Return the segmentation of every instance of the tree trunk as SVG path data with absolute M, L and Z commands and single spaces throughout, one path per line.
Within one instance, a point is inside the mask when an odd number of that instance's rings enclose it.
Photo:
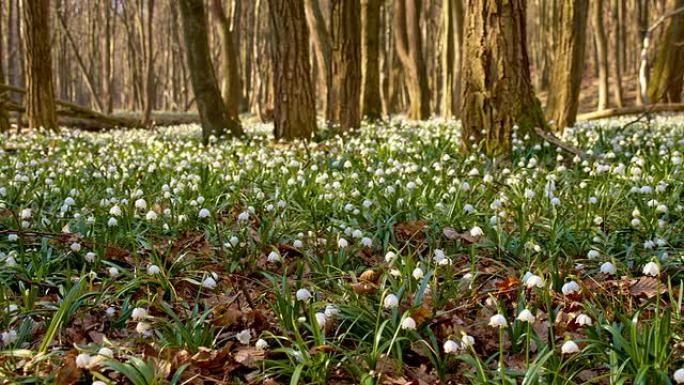
M 658 52 L 651 75 L 648 91 L 649 98 L 652 103 L 668 102 L 673 103 L 677 103 L 681 101 L 682 86 L 682 81 L 684 74 L 684 51 L 682 44 L 684 41 L 684 13 L 672 16 L 664 36 L 664 40 L 658 45 Z M 684 0 L 670 1 L 670 9 L 673 10 L 684 7 Z
M 25 21 L 26 57 L 27 68 L 26 79 L 28 91 L 27 100 L 28 123 L 30 128 L 42 128 L 54 130 L 58 130 L 57 118 L 55 104 L 54 87 L 52 71 L 50 31 L 49 23 L 50 19 L 49 0 L 24 0 L 22 5 Z
M 621 0 L 613 0 L 612 19 L 612 26 L 614 29 L 614 48 L 612 65 L 613 63 L 614 83 L 614 100 L 615 104 L 618 108 L 623 107 L 622 69 L 622 62 L 624 59 L 622 56 L 622 46 L 625 44 L 624 37 L 621 33 L 621 20 L 620 16 L 621 12 Z
M 216 17 L 219 22 L 219 31 L 221 42 L 221 63 L 223 75 L 223 80 L 221 90 L 223 99 L 231 119 L 239 121 L 239 117 L 240 97 L 242 92 L 242 88 L 239 73 L 239 56 L 235 47 L 233 35 L 230 21 L 226 15 L 221 2 L 224 0 L 212 0 L 213 10 Z
M 408 115 L 409 119 L 427 119 L 430 113 L 428 80 L 425 62 L 423 55 L 420 25 L 421 0 L 395 0 L 394 21 L 395 42 L 398 56 L 404 69 L 410 104 Z
M 458 116 L 460 104 L 461 59 L 462 55 L 461 49 L 463 42 L 463 0 L 443 0 L 443 27 L 442 70 L 442 100 L 441 113 L 445 118 Z
M 9 115 L 7 110 L 5 106 L 8 101 L 7 94 L 6 90 L 0 90 L 0 133 L 9 131 L 10 127 L 9 120 Z M 0 83 L 6 83 L 5 79 L 3 67 L 4 67 L 4 47 L 1 37 L 0 39 Z M 2 34 L 2 20 L 3 16 L 2 11 L 2 7 L 0 7 L 0 34 Z
M 461 117 L 464 142 L 463 151 L 472 151 L 470 138 L 475 141 L 475 145 L 483 144 L 483 150 L 490 154 L 510 152 L 514 125 L 519 126 L 517 137 L 522 138 L 528 134 L 533 135 L 535 127 L 546 128 L 541 106 L 535 95 L 530 81 L 529 64 L 526 45 L 526 15 L 525 0 L 466 0 L 464 34 Z
M 269 16 L 273 33 L 274 41 L 271 47 L 271 52 L 274 69 L 274 90 L 275 94 L 274 115 L 274 133 L 275 139 L 311 138 L 316 129 L 316 117 L 314 93 L 311 77 L 311 71 L 309 57 L 309 36 L 305 18 L 304 4 L 297 0 L 269 0 Z
M 648 13 L 648 5 L 646 0 L 636 0 L 637 11 L 635 13 L 637 20 L 639 42 L 638 53 L 638 62 L 637 93 L 637 105 L 649 104 L 647 89 L 648 89 L 648 52 L 650 44 L 650 35 L 648 31 L 648 22 L 649 18 Z
M 588 0 L 569 0 L 563 2 L 561 17 L 561 29 L 558 43 L 556 47 L 555 62 L 550 88 L 546 109 L 546 116 L 550 119 L 555 121 L 557 129 L 561 130 L 566 127 L 570 127 L 574 124 L 578 108 L 578 102 L 584 67 L 584 56 L 588 10 Z M 603 0 L 594 0 L 597 4 Z
M 336 124 L 344 131 L 359 128 L 361 115 L 360 110 L 361 62 L 360 47 L 361 43 L 360 32 L 360 0 L 332 0 L 331 26 L 332 56 L 332 82 L 331 97 L 329 101 L 332 105 L 331 110 L 331 123 Z
M 364 0 L 362 5 L 363 35 L 362 53 L 363 63 L 363 95 L 361 104 L 362 110 L 362 115 L 372 121 L 382 119 L 382 103 L 380 91 L 380 72 L 379 61 L 380 39 L 380 15 L 382 0 Z
M 332 43 L 318 0 L 305 0 L 305 11 L 307 23 L 313 45 L 316 58 L 317 68 L 322 87 L 319 86 L 321 98 L 323 102 L 322 108 L 324 115 L 329 122 L 332 118 L 332 112 L 330 100 L 332 96 Z
M 226 128 L 234 135 L 242 135 L 243 131 L 238 121 L 231 119 L 221 97 L 209 50 L 207 19 L 204 7 L 203 0 L 179 0 L 180 12 L 184 36 L 186 54 L 191 81 L 202 126 L 203 142 L 207 144 L 210 136 L 222 136 Z
M 604 26 L 603 11 L 603 0 L 592 0 L 593 4 L 592 17 L 595 38 L 598 73 L 598 92 L 597 109 L 602 110 L 608 108 L 609 101 L 608 87 L 609 89 L 608 74 L 608 52 L 607 41 Z

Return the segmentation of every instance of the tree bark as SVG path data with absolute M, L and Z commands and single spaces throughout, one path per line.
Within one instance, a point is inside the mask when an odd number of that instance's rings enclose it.
M 556 47 L 555 62 L 550 88 L 546 110 L 546 115 L 549 119 L 554 120 L 558 129 L 572 126 L 575 122 L 578 106 L 578 102 L 584 67 L 584 56 L 588 10 L 588 0 L 569 0 L 563 2 L 561 13 L 561 29 L 558 43 Z M 603 0 L 593 0 L 598 3 Z
M 430 113 L 428 80 L 425 62 L 423 55 L 422 42 L 420 26 L 421 0 L 394 0 L 394 22 L 395 42 L 398 56 L 405 72 L 406 85 L 408 90 L 410 105 L 407 116 L 411 119 L 427 119 Z
M 25 21 L 26 59 L 27 66 L 26 81 L 28 90 L 27 101 L 28 124 L 30 128 L 42 128 L 54 130 L 58 130 L 57 118 L 55 104 L 54 87 L 52 71 L 50 29 L 50 19 L 49 0 L 24 0 L 22 5 Z
M 684 75 L 684 50 L 682 46 L 684 42 L 684 14 L 679 14 L 672 17 L 664 35 L 664 40 L 659 44 L 657 56 L 655 59 L 648 90 L 649 98 L 653 103 L 665 102 L 676 103 L 681 102 L 682 82 Z M 673 10 L 684 7 L 684 0 L 669 1 L 670 9 Z
M 443 27 L 442 70 L 442 101 L 441 112 L 444 117 L 454 117 L 458 116 L 460 104 L 461 59 L 462 55 L 461 49 L 463 42 L 463 0 L 443 0 Z
M 363 0 L 362 5 L 363 34 L 362 45 L 363 70 L 362 115 L 372 121 L 382 119 L 382 103 L 380 89 L 380 72 L 379 61 L 380 39 L 380 15 L 382 0 Z
M 614 82 L 614 99 L 615 105 L 619 108 L 623 106 L 622 68 L 623 54 L 622 48 L 625 43 L 624 37 L 621 33 L 622 28 L 620 15 L 622 11 L 621 6 L 622 8 L 621 0 L 613 0 L 612 19 L 612 26 L 614 29 L 614 48 L 612 64 L 613 64 Z
M 331 26 L 332 56 L 332 83 L 331 96 L 329 101 L 332 105 L 331 110 L 331 123 L 338 125 L 341 130 L 345 131 L 359 128 L 360 124 L 361 55 L 360 50 L 361 41 L 360 34 L 360 0 L 332 0 Z
M 273 33 L 274 41 L 271 47 L 271 52 L 274 69 L 274 90 L 275 94 L 274 115 L 274 135 L 276 140 L 283 138 L 289 140 L 296 138 L 310 139 L 316 131 L 316 118 L 314 94 L 309 57 L 309 36 L 305 18 L 304 3 L 298 0 L 269 0 L 269 16 Z
M 317 68 L 322 87 L 319 86 L 321 98 L 323 102 L 322 108 L 324 115 L 329 122 L 332 118 L 332 106 L 330 99 L 332 96 L 332 43 L 330 34 L 325 24 L 325 22 L 318 0 L 305 0 L 305 9 L 306 19 L 314 49 L 316 58 Z
M 604 26 L 603 11 L 603 0 L 592 0 L 593 4 L 592 17 L 595 38 L 598 73 L 598 92 L 597 109 L 602 110 L 607 108 L 609 103 L 609 97 L 608 90 L 609 86 L 608 71 L 608 52 L 607 41 Z
M 512 146 L 513 126 L 519 126 L 517 136 L 522 138 L 528 134 L 534 135 L 534 127 L 546 128 L 541 106 L 535 95 L 530 81 L 529 62 L 526 45 L 526 15 L 525 0 L 466 0 L 464 33 L 462 93 L 461 113 L 462 123 L 463 151 L 471 151 L 471 137 L 476 146 L 481 144 L 484 151 L 490 154 L 510 152 Z
M 218 137 L 223 135 L 226 128 L 234 135 L 242 135 L 243 131 L 238 121 L 231 119 L 221 97 L 209 50 L 207 20 L 203 0 L 179 0 L 180 12 L 184 36 L 187 60 L 196 103 L 202 124 L 203 143 L 207 144 L 211 135 Z
M 242 88 L 239 73 L 239 56 L 235 47 L 234 39 L 230 21 L 226 15 L 220 0 L 212 0 L 213 11 L 219 23 L 219 31 L 221 42 L 221 64 L 223 75 L 223 81 L 221 87 L 222 96 L 230 117 L 239 122 L 239 108 L 241 104 L 240 97 L 242 92 Z

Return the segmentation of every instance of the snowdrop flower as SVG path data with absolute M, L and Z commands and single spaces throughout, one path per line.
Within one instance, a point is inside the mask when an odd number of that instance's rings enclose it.
M 147 336 L 151 335 L 151 326 L 149 323 L 145 322 L 138 322 L 136 326 L 136 331 L 141 334 Z
M 443 345 L 443 349 L 446 354 L 457 354 L 460 349 L 460 345 L 458 342 L 451 340 L 447 340 Z
M 609 275 L 614 275 L 617 271 L 616 267 L 610 262 L 604 262 L 600 267 L 600 269 L 601 273 Z
M 70 245 L 70 249 L 74 252 L 79 252 L 81 249 L 81 244 L 77 242 L 75 242 Z
M 108 273 L 110 277 L 115 277 L 119 275 L 119 269 L 115 267 L 111 267 L 108 269 Z
M 371 247 L 372 245 L 372 239 L 368 237 L 363 237 L 361 240 L 361 242 L 362 246 L 367 247 Z
M 122 215 L 122 211 L 121 208 L 117 205 L 114 206 L 109 209 L 109 214 L 113 216 L 120 216 Z
M 208 218 L 211 214 L 209 210 L 207 208 L 203 208 L 199 211 L 199 215 L 198 213 L 200 219 Z
M 475 237 L 479 237 L 483 235 L 484 233 L 482 229 L 478 226 L 473 226 L 475 227 L 471 228 L 469 232 L 471 236 Z
M 316 312 L 315 315 L 316 321 L 317 323 L 320 328 L 324 328 L 327 321 L 327 317 L 326 317 L 325 313 L 321 312 Z
M 282 259 L 281 258 L 278 252 L 274 251 L 272 251 L 268 254 L 267 259 L 267 261 L 273 263 L 278 262 Z
M 8 235 L 8 241 L 13 242 L 17 241 L 18 239 L 18 235 L 13 233 Z
M 420 267 L 416 267 L 413 271 L 412 274 L 413 278 L 417 280 L 419 280 L 423 278 L 424 277 L 424 273 L 423 271 Z
M 28 219 L 32 217 L 32 210 L 27 208 L 28 209 L 25 209 L 21 210 L 20 215 L 19 215 L 21 219 Z
M 463 334 L 461 341 L 464 347 L 470 347 L 474 345 L 475 341 L 474 337 L 471 336 L 466 334 Z
M 575 281 L 571 281 L 564 284 L 561 289 L 562 293 L 566 296 L 580 291 L 580 287 Z
M 383 301 L 383 305 L 384 307 L 389 309 L 398 307 L 399 301 L 398 297 L 396 295 L 392 294 L 388 294 L 384 299 Z
M 310 299 L 312 295 L 309 290 L 306 289 L 306 288 L 302 288 L 296 291 L 296 299 L 299 301 L 306 301 Z
M 294 240 L 293 245 L 295 248 L 299 249 L 303 247 L 303 242 L 301 240 L 297 239 L 298 240 Z
M 591 326 L 593 323 L 592 318 L 585 314 L 579 314 L 575 319 L 575 321 L 578 325 L 583 326 Z
M 6 332 L 1 332 L 0 337 L 2 340 L 3 345 L 7 346 L 8 345 L 14 343 L 17 339 L 18 338 L 16 330 L 12 329 Z
M 464 212 L 469 213 L 471 213 L 475 211 L 475 209 L 473 205 L 469 204 L 465 204 L 463 208 Z
M 525 286 L 529 289 L 531 289 L 535 287 L 541 288 L 544 286 L 544 282 L 542 278 L 540 276 L 532 274 L 525 281 L 524 279 Z
M 411 317 L 405 317 L 401 324 L 401 329 L 406 330 L 415 330 L 417 325 L 416 324 L 415 320 Z
M 217 284 L 216 280 L 212 277 L 207 277 L 202 281 L 201 286 L 204 288 L 211 290 L 215 289 L 215 288 Z
M 118 222 L 116 218 L 112 217 L 110 217 L 107 223 L 107 226 L 110 227 L 114 227 L 118 225 Z
M 347 240 L 343 238 L 339 238 L 338 243 L 338 247 L 340 248 L 344 248 L 348 247 L 348 242 Z
M 236 334 L 236 338 L 241 344 L 245 345 L 249 345 L 249 344 L 251 337 L 251 333 L 249 329 L 245 329 Z
M 675 371 L 673 375 L 673 379 L 674 379 L 676 383 L 680 384 L 684 383 L 684 368 L 680 368 Z
M 579 348 L 577 344 L 573 341 L 572 340 L 568 340 L 562 345 L 561 349 L 561 353 L 564 354 L 571 354 L 579 352 Z
M 490 320 L 488 325 L 494 327 L 503 327 L 507 326 L 507 322 L 505 316 L 501 314 L 496 314 L 492 316 L 491 315 Z
M 89 354 L 85 353 L 80 353 L 76 358 L 75 362 L 77 367 L 82 369 L 87 368 L 91 365 L 92 358 Z
M 245 212 L 247 211 L 243 212 L 242 212 L 238 215 L 237 220 L 240 222 L 245 222 L 249 220 L 249 212 Z
M 268 342 L 263 339 L 259 338 L 255 344 L 255 348 L 260 351 L 266 350 L 267 349 L 269 345 Z
M 106 316 L 112 318 L 110 317 L 114 317 L 116 313 L 116 309 L 113 307 L 108 307 L 105 311 Z
M 96 258 L 96 254 L 93 252 L 87 252 L 84 258 L 87 262 L 91 263 L 94 262 L 95 258 Z
M 643 267 L 643 271 L 642 272 L 644 275 L 656 277 L 660 274 L 660 269 L 657 263 L 653 262 L 649 262 Z
M 551 204 L 554 206 L 556 206 L 560 204 L 560 199 L 556 197 L 553 197 L 551 200 Z
M 535 317 L 532 313 L 531 311 L 526 308 L 527 309 L 523 309 L 518 315 L 516 319 L 523 322 L 527 322 L 531 323 L 535 322 Z
M 395 260 L 397 256 L 394 252 L 390 251 L 388 251 L 385 255 L 384 260 L 385 258 L 385 262 L 390 263 L 394 260 Z
M 327 304 L 324 313 L 327 319 L 333 319 L 339 315 L 339 310 L 336 306 L 332 304 Z
M 135 201 L 134 205 L 136 209 L 143 210 L 147 208 L 147 203 L 144 199 L 140 198 Z
M 155 275 L 160 273 L 160 267 L 154 264 L 152 264 L 147 267 L 147 273 L 151 275 Z
M 147 212 L 145 218 L 149 221 L 155 221 L 158 217 L 157 213 L 154 211 L 151 210 Z
M 137 307 L 132 310 L 131 317 L 134 320 L 140 320 L 145 318 L 149 315 L 146 309 L 138 307 Z
M 90 385 L 108 385 L 105 382 L 101 381 L 98 380 L 98 381 L 91 382 L 93 383 Z
M 114 354 L 114 353 L 111 349 L 106 347 L 103 347 L 98 350 L 98 355 L 110 358 L 113 358 Z
M 641 220 L 640 222 L 639 218 L 633 218 L 630 223 L 632 227 L 639 227 L 641 224 Z
M 587 258 L 592 259 L 599 257 L 600 255 L 599 251 L 592 249 L 587 254 Z

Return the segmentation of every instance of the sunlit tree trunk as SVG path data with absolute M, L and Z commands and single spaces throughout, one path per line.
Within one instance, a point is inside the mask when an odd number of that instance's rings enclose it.
M 332 105 L 331 110 L 331 123 L 337 125 L 344 131 L 359 128 L 360 124 L 361 56 L 360 47 L 361 43 L 360 32 L 360 0 L 332 0 L 331 26 L 330 30 L 332 45 L 332 88 L 331 97 L 329 101 Z
M 462 54 L 461 49 L 463 42 L 463 7 L 462 0 L 443 0 L 443 6 L 442 13 L 444 30 L 443 35 L 442 62 L 442 101 L 441 112 L 444 117 L 458 116 L 460 104 L 461 58 Z
M 362 50 L 363 66 L 363 88 L 361 105 L 362 109 L 362 115 L 371 120 L 379 120 L 382 116 L 382 103 L 380 91 L 380 74 L 379 61 L 380 39 L 380 15 L 382 0 L 362 0 L 362 4 L 363 10 L 362 14 L 363 26 Z
M 602 110 L 608 107 L 609 100 L 608 87 L 609 89 L 608 66 L 608 49 L 606 36 L 604 27 L 603 8 L 603 0 L 592 0 L 593 7 L 592 12 L 592 17 L 596 48 L 596 52 L 598 71 L 598 92 L 597 109 Z
M 222 0 L 212 0 L 212 7 L 219 24 L 218 28 L 221 42 L 221 65 L 223 76 L 223 81 L 221 87 L 222 96 L 231 119 L 239 121 L 240 96 L 242 92 L 242 88 L 239 73 L 239 56 L 236 49 L 232 31 L 231 30 L 231 23 L 222 6 Z
M 492 154 L 511 151 L 513 127 L 519 125 L 518 137 L 522 137 L 532 131 L 534 127 L 545 128 L 545 122 L 541 107 L 535 95 L 530 81 L 529 66 L 526 44 L 526 15 L 525 0 L 466 0 L 464 34 L 461 117 L 465 151 L 471 151 L 470 143 L 482 144 L 485 152 Z
M 679 14 L 672 17 L 665 32 L 663 41 L 658 44 L 658 52 L 654 62 L 654 66 L 651 75 L 648 92 L 649 98 L 653 103 L 664 102 L 677 103 L 681 101 L 682 86 L 682 82 L 684 74 L 684 48 L 681 46 L 684 41 L 684 14 Z M 684 0 L 669 1 L 669 10 L 675 10 L 684 6 Z
M 332 96 L 332 41 L 320 7 L 319 0 L 305 0 L 305 13 L 308 27 L 316 58 L 317 68 L 321 86 L 319 89 L 320 100 L 323 102 L 321 108 L 327 121 L 332 119 L 332 106 L 330 99 Z

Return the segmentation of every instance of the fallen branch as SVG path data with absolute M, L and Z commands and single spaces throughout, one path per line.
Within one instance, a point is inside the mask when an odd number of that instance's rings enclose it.
M 538 127 L 534 127 L 534 130 L 537 135 L 545 141 L 550 143 L 560 148 L 565 151 L 580 157 L 584 155 L 581 150 L 569 144 L 564 142 L 559 138 L 552 133 L 544 130 Z
M 577 115 L 577 121 L 585 121 L 609 118 L 620 116 L 646 113 L 667 112 L 684 112 L 684 103 L 678 103 L 676 104 L 652 104 L 640 106 L 634 106 L 618 108 L 608 109 L 587 113 Z

